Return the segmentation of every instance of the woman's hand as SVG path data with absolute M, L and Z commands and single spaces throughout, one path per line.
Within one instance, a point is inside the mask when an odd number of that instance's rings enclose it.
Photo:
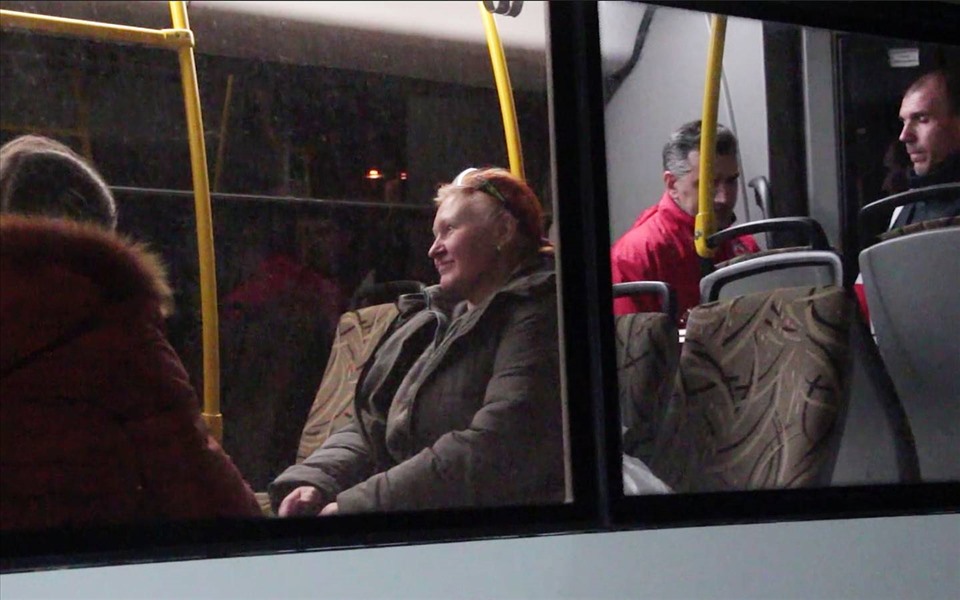
M 338 512 L 338 504 L 335 502 L 327 504 L 318 515 L 323 516 L 336 515 Z
M 319 490 L 311 486 L 302 486 L 295 489 L 286 496 L 281 503 L 278 509 L 278 514 L 281 517 L 300 516 L 315 516 L 321 513 L 321 506 L 323 499 Z M 331 506 L 329 503 L 323 510 Z M 332 505 L 336 506 L 335 502 Z

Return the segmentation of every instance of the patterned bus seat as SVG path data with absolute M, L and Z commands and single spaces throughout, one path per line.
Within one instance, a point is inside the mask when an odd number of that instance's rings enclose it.
M 834 286 L 778 289 L 702 305 L 691 311 L 674 391 L 657 439 L 650 469 L 677 492 L 690 492 L 802 487 L 829 484 L 848 401 L 849 357 L 848 325 L 852 304 L 842 288 Z

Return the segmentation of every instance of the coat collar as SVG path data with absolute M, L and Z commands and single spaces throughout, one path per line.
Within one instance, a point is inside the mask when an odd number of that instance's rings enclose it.
M 551 255 L 537 255 L 523 262 L 515 268 L 509 281 L 499 290 L 474 308 L 473 312 L 480 314 L 490 305 L 501 301 L 506 297 L 527 297 L 537 294 L 546 285 L 555 286 L 554 260 Z M 467 312 L 467 305 L 466 301 L 460 301 L 454 308 L 452 317 L 457 318 Z
M 659 210 L 666 219 L 678 225 L 683 229 L 688 229 L 692 232 L 695 225 L 695 217 L 689 214 L 681 208 L 673 198 L 665 191 L 658 204 Z
M 496 298 L 503 296 L 528 296 L 537 292 L 545 285 L 555 285 L 554 260 L 553 255 L 539 254 L 520 264 L 513 272 L 509 281 L 489 298 L 478 306 L 477 310 L 488 305 Z M 428 310 L 439 313 L 448 318 L 455 318 L 467 312 L 465 301 L 458 301 L 445 294 L 439 285 L 425 287 L 422 292 L 402 295 L 398 298 L 397 304 L 401 315 L 408 315 L 419 310 Z
M 674 229 L 678 231 L 689 231 L 692 236 L 695 225 L 695 218 L 684 211 L 669 194 L 666 189 L 657 204 L 646 209 L 639 215 L 631 227 L 631 231 L 656 216 L 664 221 L 668 224 L 670 229 Z

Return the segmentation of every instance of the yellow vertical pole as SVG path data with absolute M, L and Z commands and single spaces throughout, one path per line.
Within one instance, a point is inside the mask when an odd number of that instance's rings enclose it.
M 699 183 L 698 212 L 695 218 L 695 244 L 698 255 L 703 258 L 711 258 L 715 251 L 707 246 L 707 238 L 717 230 L 713 208 L 714 180 L 713 168 L 716 146 L 715 142 L 720 82 L 725 38 L 726 16 L 713 15 L 711 22 L 711 35 L 709 43 L 701 126 L 701 136 L 699 158 Z
M 511 172 L 520 179 L 525 179 L 521 145 L 515 108 L 512 88 L 501 42 L 493 15 L 487 10 L 482 1 L 478 2 L 483 21 L 500 104 Z
M 192 47 L 181 47 L 177 50 L 179 59 L 187 120 L 192 172 L 194 186 L 201 294 L 203 357 L 203 416 L 212 434 L 218 441 L 222 442 L 223 425 L 219 399 L 220 384 L 217 297 L 211 204 L 206 155 L 195 61 Z M 189 26 L 185 2 L 172 0 L 169 4 L 174 28 L 188 30 Z

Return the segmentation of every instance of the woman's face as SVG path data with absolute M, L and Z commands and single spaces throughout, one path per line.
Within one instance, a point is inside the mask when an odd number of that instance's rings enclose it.
M 445 292 L 449 292 L 475 306 L 493 292 L 500 283 L 499 276 L 500 272 L 497 231 L 490 207 L 483 202 L 454 195 L 438 207 L 433 226 L 434 241 L 428 252 L 440 276 L 440 285 Z

